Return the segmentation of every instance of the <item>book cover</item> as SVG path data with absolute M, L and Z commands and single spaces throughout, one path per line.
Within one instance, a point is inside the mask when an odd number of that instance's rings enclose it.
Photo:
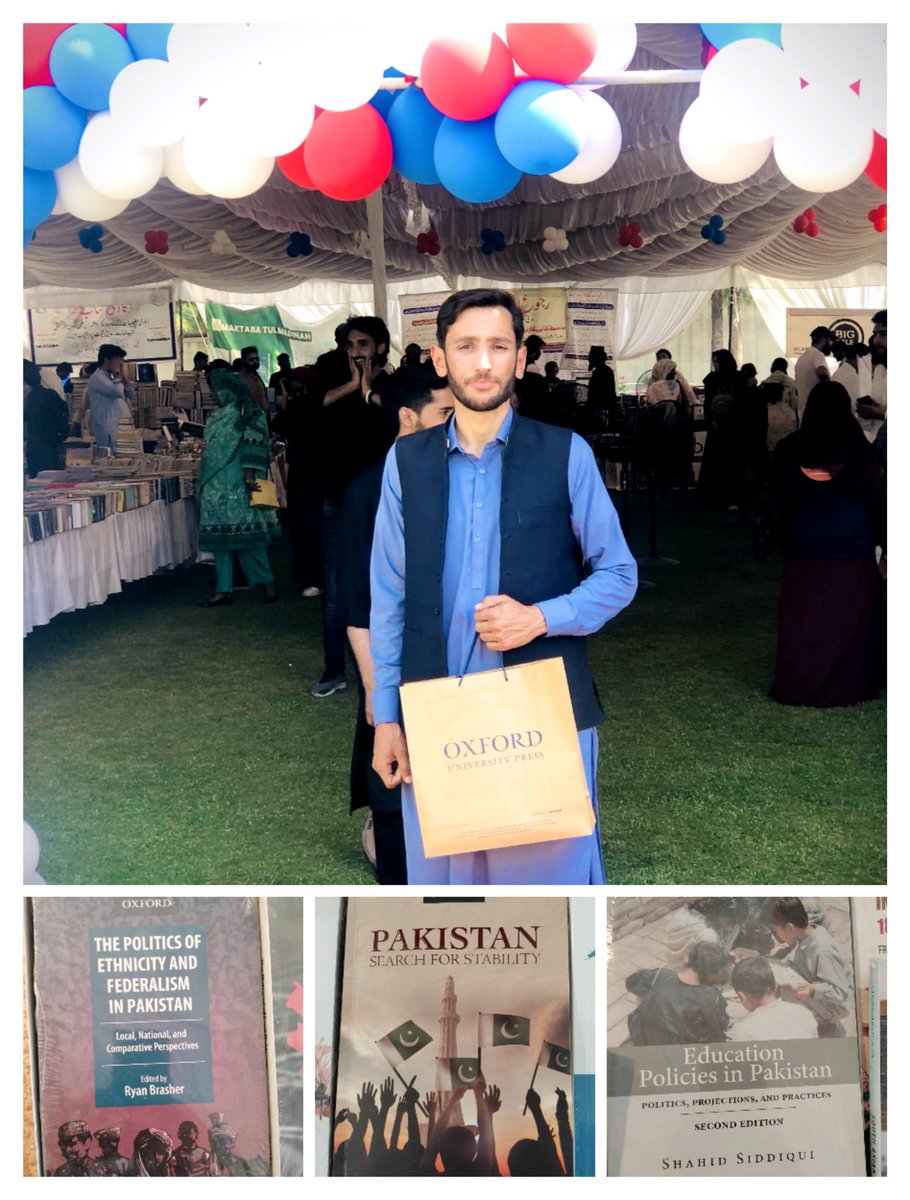
M 352 899 L 347 902 L 334 1093 L 332 1174 L 353 1175 L 560 1175 L 572 1173 L 572 1047 L 568 905 L 566 899 L 529 897 L 438 900 L 424 898 Z
M 859 1056 L 855 1010 L 850 900 L 842 898 L 621 898 L 608 900 L 608 1174 L 638 1176 L 860 1176 L 865 1174 Z
M 857 987 L 856 991 L 858 1027 L 861 1031 L 863 1092 L 866 1109 L 866 1136 L 869 1173 L 874 1176 L 885 1176 L 887 1172 L 887 987 L 886 978 L 888 917 L 886 896 L 853 898 L 852 904 Z
M 595 1079 L 597 1059 L 594 1032 L 596 947 L 594 902 L 587 898 L 574 897 L 569 900 L 571 925 L 572 964 L 571 989 L 573 1039 L 572 1051 L 574 1115 L 575 1176 L 589 1177 L 595 1174 L 596 1131 Z
M 264 1004 L 258 906 L 256 899 L 179 897 L 107 898 L 36 898 L 32 900 L 33 972 L 40 1129 L 44 1174 L 59 1176 L 242 1176 L 271 1174 Z
M 343 900 L 338 897 L 317 897 L 316 902 L 315 945 L 315 976 L 318 981 L 315 996 L 314 1077 L 314 1094 L 313 1099 L 315 1118 L 314 1141 L 314 1166 L 316 1176 L 326 1176 L 330 1173 L 332 1149 L 330 1132 L 333 1118 L 332 1085 L 336 1007 L 336 983 L 339 977 L 339 946 L 343 933 Z
M 269 897 L 266 902 L 270 992 L 272 1013 L 272 1038 L 280 1168 L 281 1176 L 303 1176 L 303 986 L 303 903 L 300 897 Z

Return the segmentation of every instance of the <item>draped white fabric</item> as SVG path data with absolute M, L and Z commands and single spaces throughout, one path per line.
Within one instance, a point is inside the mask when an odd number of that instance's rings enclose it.
M 36 626 L 49 623 L 56 615 L 104 602 L 109 595 L 122 591 L 121 583 L 143 578 L 162 568 L 175 566 L 194 556 L 198 531 L 197 501 L 190 497 L 170 504 L 162 501 L 112 516 L 92 525 L 58 534 L 24 546 L 24 633 L 28 634 Z
M 751 293 L 757 307 L 769 330 L 783 350 L 786 345 L 786 309 L 791 308 L 821 309 L 825 308 L 880 309 L 887 306 L 887 293 L 884 284 L 855 284 L 845 287 L 837 281 L 812 285 L 787 285 L 780 282 L 773 286 L 751 288 Z
M 666 293 L 662 295 L 644 294 L 619 296 L 616 317 L 616 358 L 622 360 L 633 359 L 671 341 L 681 330 L 685 328 L 710 297 L 711 291 Z

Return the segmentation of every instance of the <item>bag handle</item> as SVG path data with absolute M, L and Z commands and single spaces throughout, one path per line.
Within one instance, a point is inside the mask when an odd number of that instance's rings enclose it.
M 463 668 L 458 677 L 458 686 L 460 687 L 463 680 L 467 672 L 468 667 L 479 638 L 479 635 L 476 630 Z M 505 680 L 508 682 L 508 676 L 505 664 L 503 659 L 501 666 Z

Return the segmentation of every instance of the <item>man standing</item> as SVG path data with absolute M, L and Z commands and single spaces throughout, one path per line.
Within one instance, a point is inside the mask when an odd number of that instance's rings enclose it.
M 475 289 L 451 295 L 439 310 L 432 361 L 455 395 L 455 416 L 447 424 L 399 441 L 387 459 L 374 539 L 371 575 L 371 650 L 374 663 L 375 768 L 388 788 L 401 784 L 409 883 L 603 883 L 599 830 L 586 837 L 429 859 L 424 856 L 398 694 L 399 683 L 461 673 L 477 633 L 479 642 L 466 669 L 479 671 L 552 657 L 564 659 L 588 787 L 596 816 L 597 724 L 604 718 L 586 660 L 586 639 L 633 599 L 638 573 L 589 446 L 571 432 L 515 416 L 509 402 L 525 364 L 522 313 L 507 291 Z
M 286 353 L 282 353 L 277 356 L 277 364 L 278 370 L 270 376 L 268 386 L 274 390 L 276 397 L 280 394 L 283 383 L 287 387 L 289 383 L 291 375 L 291 365 L 290 356 Z
M 842 1019 L 848 1015 L 852 994 L 852 988 L 841 952 L 824 926 L 811 924 L 805 907 L 799 898 L 778 898 L 771 902 L 769 923 L 775 936 L 790 949 L 782 961 L 793 968 L 807 982 L 791 992 L 795 999 L 807 1005 L 814 1013 L 820 1037 L 842 1037 L 845 1033 Z
M 249 346 L 241 349 L 241 366 L 236 374 L 246 383 L 251 395 L 264 411 L 268 420 L 268 404 L 265 386 L 259 374 L 260 360 L 258 348 L 254 346 Z
M 323 562 L 324 568 L 323 625 L 324 670 L 321 678 L 310 691 L 317 698 L 328 697 L 345 688 L 345 627 L 340 615 L 338 591 L 339 549 L 342 504 L 348 484 L 388 449 L 392 436 L 380 408 L 380 396 L 391 377 L 386 370 L 390 338 L 386 324 L 376 316 L 351 317 L 346 324 L 347 334 L 348 378 L 325 393 L 323 400 L 322 472 L 323 476 Z
M 121 1126 L 110 1126 L 95 1131 L 95 1138 L 101 1152 L 95 1161 L 103 1170 L 104 1175 L 115 1177 L 123 1177 L 127 1175 L 129 1170 L 129 1159 L 120 1153 L 119 1148 L 121 1137 Z
M 794 374 L 798 392 L 797 413 L 800 425 L 809 394 L 819 380 L 830 380 L 830 374 L 825 357 L 831 353 L 835 337 L 826 326 L 815 327 L 810 335 L 811 345 L 797 358 Z
M 341 607 L 347 627 L 347 635 L 357 665 L 359 702 L 351 766 L 351 811 L 367 805 L 372 811 L 377 873 L 379 884 L 406 884 L 407 879 L 399 787 L 386 789 L 372 768 L 374 720 L 372 698 L 374 679 L 369 640 L 370 602 L 370 559 L 376 515 L 380 498 L 384 461 L 379 459 L 351 483 L 344 498 L 341 571 Z M 445 381 L 419 367 L 408 370 L 401 367 L 382 395 L 383 412 L 397 427 L 399 438 L 445 423 L 454 411 L 454 399 Z
M 85 402 L 90 411 L 93 437 L 98 448 L 109 447 L 112 453 L 116 452 L 117 430 L 121 420 L 133 421 L 131 411 L 127 401 L 133 397 L 133 389 L 128 381 L 124 364 L 127 351 L 111 344 L 101 344 L 98 353 L 98 365 L 91 375 L 86 390 Z M 76 418 L 81 426 L 84 415 L 84 411 Z

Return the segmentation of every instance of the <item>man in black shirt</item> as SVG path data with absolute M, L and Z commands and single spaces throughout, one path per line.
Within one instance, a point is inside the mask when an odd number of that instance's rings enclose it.
M 373 720 L 372 705 L 373 667 L 369 646 L 370 586 L 370 563 L 374 525 L 379 502 L 385 460 L 380 458 L 349 485 L 344 501 L 340 577 L 341 606 L 347 629 L 347 635 L 357 664 L 359 705 L 351 765 L 351 811 L 366 806 L 372 809 L 377 861 L 377 874 L 380 884 L 407 883 L 406 863 L 399 788 L 387 789 L 372 769 L 373 745 Z M 410 370 L 400 369 L 382 392 L 382 407 L 388 418 L 397 424 L 398 438 L 446 422 L 454 410 L 454 400 L 445 380 L 418 368 Z

